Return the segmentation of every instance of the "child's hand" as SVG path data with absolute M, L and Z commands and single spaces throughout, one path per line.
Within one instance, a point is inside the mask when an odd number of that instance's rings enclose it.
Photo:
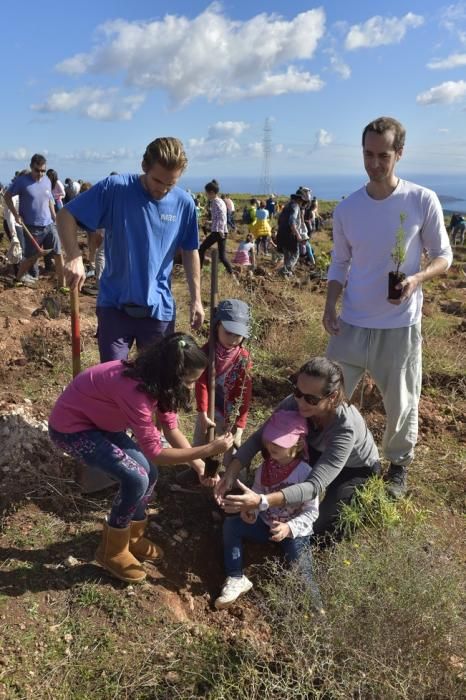
M 240 517 L 245 523 L 249 524 L 253 524 L 256 522 L 257 518 L 257 511 L 244 511 L 240 513 Z
M 209 456 L 211 456 L 226 452 L 226 451 L 232 447 L 233 443 L 233 436 L 231 432 L 229 432 L 215 439 L 208 445 L 209 449 Z
M 214 488 L 220 480 L 220 478 L 218 474 L 214 475 L 216 476 L 210 477 L 205 477 L 201 475 L 199 475 L 199 480 L 202 486 L 206 488 Z
M 243 428 L 241 428 L 237 427 L 233 429 L 234 437 L 234 447 L 238 450 L 241 445 L 243 432 Z
M 213 421 L 208 417 L 206 412 L 199 412 L 198 414 L 198 418 L 201 431 L 205 434 L 208 430 L 211 427 L 215 427 L 215 422 Z
M 270 529 L 271 535 L 271 539 L 275 542 L 279 542 L 286 538 L 291 536 L 291 530 L 288 523 L 284 523 L 279 521 L 273 521 Z

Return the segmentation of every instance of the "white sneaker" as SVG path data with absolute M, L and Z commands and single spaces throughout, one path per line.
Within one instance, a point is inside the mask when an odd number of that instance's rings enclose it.
M 245 576 L 243 575 L 240 577 L 227 577 L 220 596 L 215 600 L 215 609 L 222 609 L 226 608 L 236 601 L 240 595 L 249 591 L 253 587 L 253 583 Z

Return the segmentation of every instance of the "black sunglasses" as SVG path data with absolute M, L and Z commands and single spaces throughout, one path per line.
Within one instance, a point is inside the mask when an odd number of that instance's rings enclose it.
M 307 404 L 314 406 L 318 405 L 323 399 L 328 397 L 329 394 L 322 396 L 318 397 L 311 394 L 305 394 L 299 390 L 298 386 L 293 386 L 293 395 L 299 399 L 303 398 Z
M 44 174 L 46 173 L 46 169 L 42 169 L 35 167 L 33 169 L 36 173 L 40 173 Z

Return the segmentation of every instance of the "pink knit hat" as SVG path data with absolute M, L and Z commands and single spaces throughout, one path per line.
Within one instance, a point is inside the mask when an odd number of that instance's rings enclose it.
M 298 412 L 294 411 L 279 410 L 274 412 L 265 425 L 262 435 L 263 440 L 269 441 L 282 447 L 288 448 L 294 446 L 298 441 L 300 437 L 307 435 L 308 431 L 307 420 L 301 416 Z

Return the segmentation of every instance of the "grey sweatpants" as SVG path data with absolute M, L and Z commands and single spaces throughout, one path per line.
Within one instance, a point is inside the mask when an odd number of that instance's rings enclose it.
M 408 327 L 389 329 L 369 329 L 350 325 L 340 319 L 341 330 L 338 336 L 331 336 L 327 350 L 327 357 L 341 365 L 343 371 L 346 391 L 350 398 L 366 369 L 370 373 L 381 393 L 386 414 L 386 427 L 382 446 L 385 458 L 394 464 L 407 466 L 412 461 L 418 434 L 418 409 L 422 379 L 422 340 L 420 323 Z

